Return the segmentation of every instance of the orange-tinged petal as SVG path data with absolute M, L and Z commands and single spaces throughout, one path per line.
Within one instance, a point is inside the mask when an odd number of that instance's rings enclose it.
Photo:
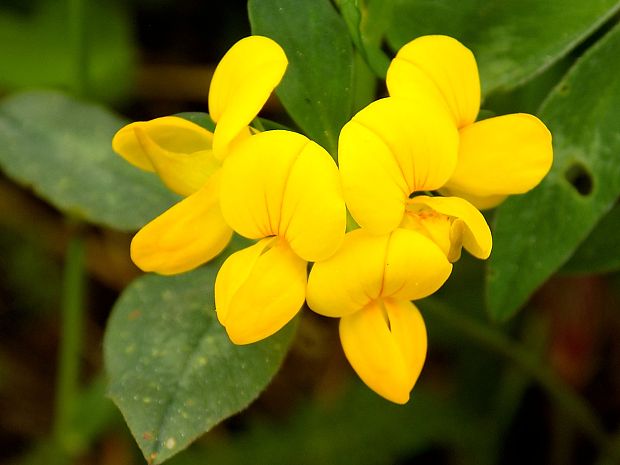
M 144 122 L 136 122 L 125 126 L 116 133 L 112 142 L 113 150 L 132 164 L 146 171 L 155 171 L 151 156 L 145 149 L 138 139 L 135 129 L 140 128 L 152 142 L 162 150 L 166 152 L 178 154 L 189 154 L 210 150 L 212 146 L 213 134 L 205 129 L 182 118 L 167 116 Z
M 135 264 L 145 271 L 151 271 L 166 275 L 188 271 L 210 260 L 222 251 L 230 240 L 233 231 L 225 222 L 221 214 L 218 201 L 218 182 L 216 174 L 203 188 L 183 200 L 143 227 L 134 237 L 131 244 L 131 257 Z
M 460 143 L 457 167 L 446 186 L 448 190 L 476 197 L 501 196 L 524 193 L 536 186 L 548 172 L 551 166 L 553 157 L 551 134 L 543 123 L 536 117 L 526 114 L 511 114 L 482 120 L 460 130 Z
M 375 302 L 350 316 L 343 317 L 340 322 L 340 338 L 346 357 L 361 379 L 376 393 L 393 402 L 403 404 L 409 400 L 409 394 L 418 378 L 426 358 L 427 346 L 426 330 L 422 317 L 416 307 L 409 301 L 388 300 Z
M 372 235 L 361 229 L 346 234 L 343 245 L 330 259 L 314 264 L 308 281 L 307 298 L 309 307 L 320 314 L 332 317 L 340 317 L 354 313 L 378 298 L 390 298 L 408 300 L 423 298 L 436 291 L 447 279 L 451 271 L 452 267 L 439 247 L 429 239 L 418 232 L 399 228 L 388 235 L 378 236 Z
M 229 144 L 239 136 L 257 115 L 274 89 L 282 79 L 288 63 L 285 53 L 277 43 L 267 37 L 251 36 L 240 40 L 226 53 L 216 68 L 211 82 L 209 94 L 209 107 L 210 115 L 216 123 L 214 151 L 220 159 L 227 153 Z
M 396 98 L 386 98 L 374 102 L 361 111 L 342 128 L 339 141 L 339 162 L 345 200 L 353 217 L 359 225 L 376 234 L 385 234 L 398 227 L 404 214 L 407 200 L 412 192 L 438 189 L 450 178 L 457 162 L 458 133 L 449 115 L 442 106 L 421 96 L 419 100 Z
M 224 216 L 233 229 L 240 234 L 250 238 L 259 238 L 278 235 L 286 239 L 297 254 L 308 261 L 323 259 L 333 254 L 344 236 L 346 217 L 337 167 L 327 152 L 321 147 L 304 136 L 293 132 L 280 130 L 261 133 L 253 136 L 236 147 L 234 155 L 226 159 L 223 169 L 221 189 L 221 205 Z
M 456 222 L 450 217 L 426 208 L 422 205 L 410 205 L 401 225 L 402 228 L 418 231 L 433 241 L 443 252 L 451 263 L 459 259 L 462 246 L 462 227 L 461 222 Z
M 477 66 L 473 54 L 457 40 L 447 36 L 437 35 L 430 35 L 417 38 L 402 47 L 399 51 L 389 67 L 386 80 L 388 89 L 391 96 L 397 96 L 406 97 L 417 94 L 422 91 L 436 97 L 440 95 L 450 109 L 457 127 L 462 127 L 474 122 L 479 111 L 480 101 L 480 84 Z
M 447 234 L 451 245 L 447 254 L 450 261 L 454 261 L 459 258 L 461 245 L 476 258 L 485 259 L 489 257 L 492 247 L 492 237 L 490 229 L 483 215 L 474 206 L 464 199 L 456 197 L 439 197 L 417 196 L 410 200 L 410 207 L 418 210 L 417 215 L 423 224 L 427 223 L 431 235 L 441 231 L 431 231 L 434 226 L 433 215 L 427 217 L 428 210 L 452 219 L 449 230 L 443 230 L 443 234 Z
M 254 245 L 231 255 L 222 266 L 215 281 L 215 297 L 218 319 L 226 329 L 231 341 L 237 344 L 249 344 L 263 339 L 275 333 L 293 318 L 303 304 L 305 296 L 306 276 L 306 262 L 298 257 L 285 242 L 274 238 L 266 238 Z

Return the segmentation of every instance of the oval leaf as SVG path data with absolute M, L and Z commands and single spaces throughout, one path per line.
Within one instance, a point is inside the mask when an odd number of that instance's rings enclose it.
M 189 273 L 173 277 L 146 275 L 134 282 L 122 295 L 115 307 L 109 321 L 104 342 L 105 361 L 110 380 L 109 393 L 123 414 L 135 438 L 149 463 L 160 463 L 186 447 L 196 438 L 223 420 L 248 406 L 268 384 L 278 369 L 286 353 L 294 331 L 294 324 L 290 323 L 275 335 L 259 343 L 242 346 L 232 344 L 216 317 L 214 308 L 213 285 L 221 260 Z
M 493 2 L 485 0 L 467 0 L 456 3 L 451 0 L 421 1 L 414 0 L 395 0 L 392 25 L 387 29 L 390 45 L 396 50 L 415 37 L 428 34 L 445 34 L 456 38 L 472 49 L 476 57 L 480 71 L 482 87 L 485 95 L 499 89 L 506 90 L 513 88 L 539 73 L 565 55 L 619 9 L 620 5 L 617 0 L 595 0 L 587 2 L 580 0 L 528 0 Z
M 616 27 L 585 54 L 554 90 L 541 109 L 541 119 L 549 126 L 554 138 L 554 164 L 552 170 L 540 186 L 526 195 L 510 199 L 497 210 L 494 232 L 494 250 L 491 256 L 487 278 L 487 297 L 490 314 L 497 319 L 504 319 L 512 315 L 542 283 L 568 259 L 605 213 L 609 211 L 620 194 L 620 138 L 617 133 L 620 119 L 620 81 L 616 77 L 620 70 L 617 58 L 620 47 L 620 27 Z
M 59 209 L 83 220 L 122 230 L 136 230 L 176 202 L 179 198 L 167 190 L 155 175 L 141 171 L 130 165 L 112 151 L 111 142 L 113 135 L 126 122 L 99 106 L 81 102 L 60 93 L 48 91 L 38 91 L 13 95 L 0 102 L 0 167 L 9 176 L 24 185 L 32 187 L 36 193 Z
M 328 0 L 316 0 L 300 2 L 296 0 L 248 0 L 249 15 L 253 34 L 269 36 L 281 45 L 287 56 L 289 63 L 286 73 L 276 92 L 286 110 L 307 136 L 326 148 L 332 155 L 336 154 L 339 131 L 351 116 L 353 108 L 353 95 L 354 57 L 352 44 L 345 23 Z

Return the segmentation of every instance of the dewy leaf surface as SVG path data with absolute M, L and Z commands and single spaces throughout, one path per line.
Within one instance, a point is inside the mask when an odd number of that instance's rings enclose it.
M 127 122 L 99 106 L 79 101 L 61 93 L 49 91 L 33 91 L 10 96 L 0 102 L 0 168 L 10 177 L 24 185 L 32 187 L 36 193 L 59 209 L 80 219 L 122 230 L 136 230 L 173 204 L 179 198 L 167 190 L 155 175 L 141 171 L 129 164 L 111 150 L 112 135 Z
M 395 0 L 392 24 L 387 30 L 389 42 L 394 50 L 418 36 L 429 34 L 445 34 L 456 38 L 472 49 L 476 57 L 480 71 L 483 94 L 488 94 L 500 89 L 505 90 L 515 87 L 546 69 L 565 55 L 619 9 L 620 3 L 616 0 L 529 0 L 509 1 L 467 0 L 456 2 L 449 0 Z
M 497 210 L 494 231 L 494 249 L 490 260 L 487 281 L 487 294 L 489 310 L 493 318 L 502 319 L 510 317 L 544 281 L 566 261 L 594 227 L 601 217 L 611 209 L 620 193 L 620 89 L 618 51 L 620 47 L 620 27 L 616 27 L 586 53 L 552 92 L 541 108 L 540 115 L 553 134 L 554 164 L 550 173 L 540 186 L 526 195 L 511 198 Z
M 328 0 L 299 1 L 295 0 L 249 0 L 248 7 L 253 34 L 268 36 L 280 44 L 286 53 L 289 63 L 286 73 L 276 92 L 286 110 L 306 135 L 327 149 L 332 155 L 336 154 L 339 131 L 351 116 L 353 105 L 354 54 L 350 37 L 345 23 Z
M 172 277 L 149 275 L 141 277 L 126 290 L 117 303 L 109 320 L 104 343 L 105 361 L 110 381 L 109 394 L 122 412 L 147 461 L 159 464 L 186 447 L 196 438 L 226 418 L 247 407 L 268 384 L 281 364 L 293 335 L 295 324 L 291 323 L 273 336 L 258 343 L 242 346 L 233 345 L 217 320 L 214 308 L 213 284 L 221 259 L 192 272 Z

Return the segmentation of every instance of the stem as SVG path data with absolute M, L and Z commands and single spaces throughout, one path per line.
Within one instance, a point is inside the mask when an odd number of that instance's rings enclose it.
M 256 117 L 252 122 L 252 124 L 254 127 L 256 129 L 261 132 L 264 132 L 265 130 L 264 126 L 260 118 Z
M 537 381 L 555 403 L 557 408 L 561 410 L 569 417 L 586 433 L 605 455 L 619 460 L 618 451 L 613 448 L 610 440 L 600 423 L 598 418 L 583 398 L 563 382 L 534 354 L 529 351 L 522 345 L 514 341 L 502 333 L 489 326 L 478 322 L 466 316 L 462 313 L 453 311 L 445 304 L 435 299 L 427 299 L 421 306 L 424 310 L 425 315 L 432 316 L 439 322 L 451 328 L 481 346 L 491 350 L 513 362 L 517 367 Z
M 88 56 L 87 34 L 86 19 L 86 0 L 67 0 L 67 13 L 69 33 L 69 38 L 73 50 L 74 60 L 74 76 L 77 95 L 83 96 L 88 92 L 89 84 L 88 67 L 89 69 Z
M 84 313 L 85 275 L 85 248 L 83 238 L 74 235 L 69 242 L 66 254 L 63 282 L 63 288 L 61 308 L 62 323 L 60 343 L 58 358 L 58 370 L 56 390 L 56 419 L 54 427 L 54 435 L 59 444 L 68 452 L 72 451 L 73 435 L 71 422 L 75 412 L 76 399 L 78 394 L 79 370 L 82 342 L 82 334 Z

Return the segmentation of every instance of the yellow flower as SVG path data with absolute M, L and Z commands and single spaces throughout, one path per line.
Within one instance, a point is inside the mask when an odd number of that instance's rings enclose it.
M 418 38 L 403 46 L 399 51 L 388 69 L 387 86 L 391 96 L 417 99 L 420 92 L 441 101 L 448 110 L 454 125 L 459 131 L 458 161 L 442 191 L 468 200 L 479 208 L 490 208 L 502 202 L 508 195 L 524 193 L 536 186 L 549 171 L 553 159 L 550 133 L 540 120 L 530 114 L 511 114 L 475 122 L 480 106 L 480 84 L 477 66 L 473 54 L 457 40 L 446 36 L 432 35 Z
M 343 239 L 346 220 L 345 208 L 337 168 L 332 158 L 322 147 L 299 134 L 287 131 L 267 131 L 253 136 L 241 142 L 236 146 L 234 155 L 226 159 L 223 166 L 220 190 L 220 205 L 225 220 L 236 232 L 250 239 L 258 239 L 257 244 L 232 254 L 222 265 L 215 282 L 215 298 L 217 315 L 233 343 L 248 344 L 270 336 L 290 321 L 302 306 L 306 295 L 307 262 L 327 259 L 337 250 Z
M 233 231 L 225 222 L 219 207 L 219 181 L 222 162 L 229 154 L 233 146 L 251 135 L 249 126 L 283 76 L 288 62 L 282 49 L 273 40 L 260 36 L 252 36 L 240 40 L 225 54 L 214 73 L 209 92 L 209 112 L 216 125 L 214 133 L 181 118 L 167 117 L 129 124 L 118 131 L 113 140 L 113 149 L 129 162 L 141 169 L 157 173 L 167 187 L 186 198 L 143 227 L 135 236 L 131 245 L 131 258 L 143 271 L 152 271 L 162 274 L 173 274 L 191 270 L 220 253 L 230 240 Z
M 362 380 L 374 391 L 391 401 L 405 404 L 423 366 L 427 349 L 426 330 L 420 313 L 410 301 L 425 297 L 436 291 L 446 280 L 450 274 L 452 266 L 440 249 L 430 240 L 416 231 L 399 228 L 386 235 L 371 235 L 363 229 L 358 229 L 346 234 L 343 245 L 330 259 L 314 264 L 308 282 L 307 295 L 308 305 L 319 314 L 331 317 L 340 317 L 340 336 L 345 355 Z
M 456 197 L 429 197 L 418 194 L 442 188 L 453 174 L 457 163 L 459 135 L 450 115 L 440 102 L 427 94 L 420 93 L 407 97 L 390 97 L 374 102 L 356 114 L 342 129 L 339 141 L 339 162 L 345 200 L 352 216 L 361 227 L 376 235 L 387 234 L 399 227 L 415 229 L 436 242 L 452 262 L 458 260 L 462 245 L 476 257 L 487 258 L 491 250 L 491 233 L 481 213 L 466 200 Z

